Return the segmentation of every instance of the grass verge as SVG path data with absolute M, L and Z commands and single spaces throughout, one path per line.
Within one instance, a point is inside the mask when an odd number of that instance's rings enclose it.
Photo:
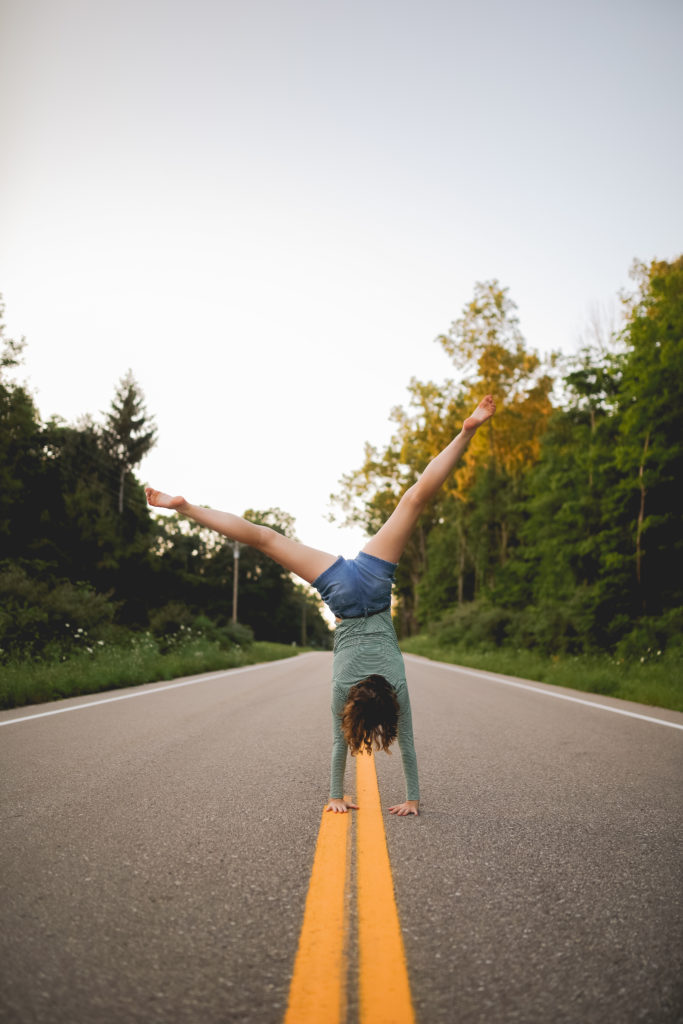
M 270 642 L 255 642 L 247 647 L 226 650 L 214 642 L 203 638 L 176 645 L 171 651 L 161 652 L 153 637 L 144 636 L 122 646 L 110 645 L 88 651 L 79 651 L 64 660 L 16 660 L 0 667 L 0 710 L 119 688 L 286 658 L 301 653 L 302 649 Z
M 401 650 L 436 660 L 570 688 L 586 692 L 611 696 L 648 705 L 683 711 L 683 652 L 680 648 L 649 655 L 641 660 L 618 659 L 608 655 L 568 655 L 549 657 L 533 651 L 522 651 L 503 647 L 476 651 L 457 646 L 440 644 L 433 637 L 419 635 L 401 641 Z

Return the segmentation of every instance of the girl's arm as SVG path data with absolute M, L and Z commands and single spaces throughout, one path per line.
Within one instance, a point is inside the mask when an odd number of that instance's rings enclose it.
M 358 809 L 358 805 L 353 804 L 343 796 L 344 777 L 348 748 L 341 729 L 341 716 L 344 705 L 344 699 L 333 692 L 332 710 L 333 724 L 333 742 L 331 764 L 331 772 L 330 799 L 327 806 L 328 811 L 344 813 L 350 809 Z
M 412 717 L 408 690 L 405 682 L 397 692 L 399 707 L 398 730 L 398 743 L 401 754 L 407 793 L 406 800 L 401 804 L 394 805 L 389 808 L 390 813 L 402 816 L 418 813 L 420 794 L 417 761 L 414 744 L 412 724 Z

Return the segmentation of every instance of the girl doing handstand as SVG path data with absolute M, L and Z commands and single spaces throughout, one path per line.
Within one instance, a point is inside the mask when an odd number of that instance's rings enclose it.
M 333 741 L 330 799 L 326 810 L 343 813 L 358 806 L 343 797 L 343 780 L 348 748 L 354 754 L 364 749 L 387 749 L 397 737 L 401 753 L 407 792 L 406 800 L 389 808 L 390 813 L 400 815 L 418 814 L 419 791 L 410 706 L 403 661 L 390 615 L 391 590 L 397 564 L 421 512 L 445 482 L 466 449 L 477 428 L 496 412 L 493 397 L 487 395 L 463 424 L 461 432 L 428 465 L 418 480 L 404 493 L 390 517 L 353 560 L 306 546 L 263 525 L 254 524 L 236 515 L 205 508 L 147 487 L 146 494 L 150 506 L 172 509 L 233 540 L 254 547 L 316 588 L 336 617 L 333 668 Z

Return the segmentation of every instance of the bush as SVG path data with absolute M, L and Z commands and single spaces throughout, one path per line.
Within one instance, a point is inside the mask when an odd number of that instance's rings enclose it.
M 121 636 L 118 644 L 98 643 L 92 648 L 85 647 L 59 659 L 15 659 L 7 662 L 0 672 L 0 708 L 8 708 L 122 687 L 132 686 L 160 680 L 166 680 L 294 656 L 298 649 L 273 643 L 255 643 L 247 650 L 235 647 L 228 651 L 222 650 L 217 643 L 204 637 L 180 639 L 164 653 L 159 650 L 160 642 L 148 633 L 128 634 L 126 642 Z
M 254 636 L 253 632 L 248 626 L 230 622 L 220 626 L 203 614 L 195 618 L 192 623 L 193 632 L 198 633 L 217 643 L 224 650 L 235 648 L 248 647 L 253 644 Z
M 454 607 L 429 629 L 429 633 L 441 644 L 463 646 L 470 649 L 475 649 L 482 646 L 499 646 L 505 642 L 515 621 L 515 613 L 509 610 L 479 602 L 472 602 Z
M 4 562 L 0 575 L 0 647 L 2 660 L 16 656 L 40 657 L 45 654 L 55 655 L 83 645 L 86 636 L 95 641 L 103 638 L 111 627 L 116 608 L 109 595 L 98 593 L 88 584 L 32 577 L 19 565 Z
M 482 600 L 457 606 L 446 613 L 427 631 L 441 644 L 459 646 L 469 650 L 508 646 L 518 649 L 536 650 L 544 654 L 575 654 L 597 652 L 598 646 L 592 638 L 588 624 L 592 614 L 593 595 L 589 592 L 577 591 L 568 601 L 549 601 L 539 605 L 532 605 L 522 610 L 505 608 Z
M 594 612 L 595 595 L 590 588 L 578 590 L 565 601 L 549 601 L 520 610 L 506 608 L 481 600 L 456 606 L 444 614 L 426 630 L 427 635 L 443 646 L 456 646 L 471 651 L 508 646 L 517 650 L 536 651 L 544 655 L 571 655 L 613 652 L 615 656 L 631 660 L 652 657 L 655 652 L 683 645 L 683 609 L 674 609 L 659 617 L 644 617 L 635 624 L 624 618 L 610 622 L 608 633 L 618 641 L 599 643 L 590 627 Z
M 177 634 L 181 629 L 185 629 L 191 626 L 194 618 L 187 606 L 180 602 L 170 602 L 162 607 L 154 610 L 149 615 L 149 623 L 151 632 L 158 637 L 166 637 Z
M 516 647 L 539 650 L 544 653 L 577 653 L 583 649 L 583 643 L 576 622 L 574 610 L 566 604 L 549 604 L 539 606 L 531 606 L 518 614 L 514 627 L 508 634 L 511 644 Z
M 215 644 L 224 651 L 250 647 L 254 639 L 253 632 L 248 626 L 230 622 L 220 625 L 205 615 L 195 615 L 187 606 L 180 602 L 170 602 L 163 607 L 152 612 L 149 617 L 151 633 L 160 640 L 160 649 L 167 652 L 180 643 L 186 643 L 194 639 L 203 638 Z
M 659 657 L 666 649 L 675 650 L 683 647 L 683 608 L 671 610 L 661 617 L 644 617 L 620 640 L 616 647 L 616 656 L 625 659 L 638 659 L 641 663 Z
M 496 648 L 472 650 L 462 646 L 442 645 L 426 633 L 401 641 L 401 647 L 404 651 L 440 661 L 594 693 L 609 695 L 626 700 L 683 711 L 683 647 L 673 647 L 668 651 L 653 655 L 651 659 L 640 658 L 630 661 L 613 657 L 608 654 L 556 655 L 549 656 L 527 649 L 517 650 L 507 645 Z

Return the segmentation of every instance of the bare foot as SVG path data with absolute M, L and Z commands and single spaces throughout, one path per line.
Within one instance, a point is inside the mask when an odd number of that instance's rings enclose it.
M 494 414 L 496 408 L 494 399 L 491 395 L 487 395 L 481 401 L 471 416 L 465 419 L 463 426 L 463 430 L 470 432 L 474 431 L 484 422 Z
M 149 506 L 171 509 L 177 509 L 186 503 L 185 497 L 179 496 L 172 496 L 149 487 L 145 487 L 145 492 Z

